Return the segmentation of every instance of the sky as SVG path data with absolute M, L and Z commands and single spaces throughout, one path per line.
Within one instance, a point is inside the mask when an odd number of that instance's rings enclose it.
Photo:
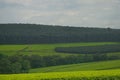
M 120 0 L 0 0 L 0 23 L 28 23 L 53 25 L 61 25 L 68 26 L 85 27 L 100 27 L 105 28 L 109 27 L 114 28 L 120 28 Z

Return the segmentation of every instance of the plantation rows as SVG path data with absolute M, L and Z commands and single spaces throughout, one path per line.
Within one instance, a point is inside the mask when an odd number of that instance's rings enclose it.
M 88 54 L 102 53 L 109 53 L 116 52 L 120 52 L 120 44 L 114 44 L 110 45 L 106 45 L 94 46 L 88 46 L 74 47 L 58 47 L 54 50 L 57 52 L 68 53 L 75 53 Z

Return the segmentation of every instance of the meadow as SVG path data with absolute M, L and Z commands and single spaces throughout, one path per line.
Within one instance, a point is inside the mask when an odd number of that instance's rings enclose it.
M 13 74 L 7 75 L 9 74 L 5 75 L 0 75 L 0 80 L 120 80 L 120 71 L 119 69 L 117 70 L 107 70 L 95 71 L 97 70 L 91 71 L 83 71 L 69 72 L 58 72 L 44 73 L 38 73 L 24 74 Z

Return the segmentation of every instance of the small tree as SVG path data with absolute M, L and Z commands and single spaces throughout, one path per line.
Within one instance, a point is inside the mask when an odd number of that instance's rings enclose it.
M 11 66 L 11 73 L 21 73 L 21 69 L 22 67 L 20 63 L 18 62 L 14 62 L 16 63 L 12 63 Z
M 11 73 L 11 63 L 7 58 L 4 58 L 0 59 L 0 73 Z
M 23 60 L 21 64 L 22 66 L 21 70 L 23 74 L 24 73 L 28 73 L 31 67 L 30 66 L 30 62 L 27 60 Z

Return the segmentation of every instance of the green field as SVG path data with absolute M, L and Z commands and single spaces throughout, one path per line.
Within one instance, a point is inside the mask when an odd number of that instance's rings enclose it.
M 109 60 L 109 61 L 91 62 L 87 63 L 73 64 L 67 65 L 55 66 L 40 68 L 31 69 L 29 74 L 0 74 L 0 80 L 120 80 L 120 60 Z M 59 55 L 63 56 L 72 55 L 80 55 L 80 54 L 68 54 L 55 52 L 55 48 L 58 47 L 71 47 L 88 46 L 96 46 L 110 44 L 120 44 L 116 42 L 89 42 L 87 43 L 68 43 L 50 44 L 38 44 L 20 45 L 0 45 L 0 53 L 8 55 L 21 54 L 27 55 L 31 55 L 36 54 L 42 56 Z M 120 56 L 120 52 L 117 52 L 113 53 L 109 53 L 106 55 L 111 56 Z
M 83 71 L 69 72 L 59 72 L 45 73 L 38 73 L 24 74 L 18 74 L 4 75 L 0 75 L 0 80 L 120 80 L 120 70 L 102 70 L 100 71 Z
M 112 61 L 107 61 L 93 62 L 86 63 L 72 64 L 68 65 L 56 66 L 41 68 L 31 69 L 30 72 L 32 73 L 47 72 L 57 72 L 72 71 L 81 71 L 85 70 L 83 71 L 96 70 L 103 70 L 116 69 L 120 69 L 120 60 L 110 60 Z
M 22 54 L 29 55 L 36 54 L 42 56 L 57 55 L 70 55 L 72 54 L 67 54 L 55 52 L 55 48 L 58 47 L 70 47 L 85 46 L 95 46 L 109 44 L 119 44 L 116 42 L 89 42 L 85 43 L 65 43 L 51 44 L 36 44 L 22 45 L 0 45 L 0 53 L 3 53 L 8 55 L 19 54 L 17 53 Z

